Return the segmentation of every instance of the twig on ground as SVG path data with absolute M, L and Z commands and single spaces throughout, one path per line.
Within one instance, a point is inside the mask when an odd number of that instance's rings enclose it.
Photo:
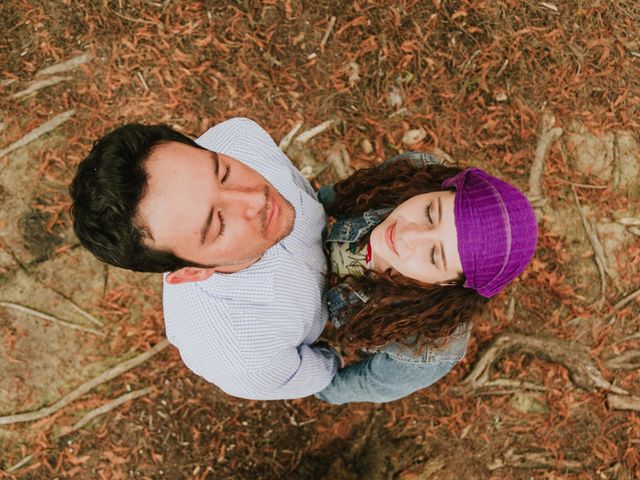
M 640 226 L 640 218 L 624 217 L 622 218 L 618 218 L 615 223 L 618 223 L 624 226 Z
M 104 326 L 104 323 L 77 305 L 71 300 L 65 296 L 63 296 L 74 309 L 75 310 L 81 315 L 89 321 L 101 327 Z
M 61 432 L 54 436 L 54 438 L 59 438 L 70 434 L 76 431 L 97 417 L 106 413 L 127 402 L 148 394 L 152 391 L 152 387 L 147 387 L 142 389 L 136 390 L 123 395 L 89 412 L 84 416 L 70 428 Z
M 558 7 L 554 4 L 547 2 L 540 2 L 540 5 L 556 13 L 558 13 Z
M 572 194 L 585 231 L 590 242 L 595 255 L 595 261 L 600 275 L 601 283 L 601 300 L 605 300 L 606 280 L 606 275 L 609 274 L 606 264 L 604 250 L 598 238 L 594 226 L 587 220 L 583 211 L 582 210 L 579 200 L 574 187 L 572 187 Z
M 539 391 L 541 392 L 549 390 L 544 386 L 529 382 L 501 378 L 494 380 L 489 380 L 483 383 L 480 387 L 472 389 L 469 393 L 472 395 L 492 396 L 490 395 L 505 395 L 525 390 Z
M 582 471 L 589 468 L 589 465 L 576 461 L 555 459 L 550 453 L 534 452 L 527 452 L 519 454 L 514 453 L 514 449 L 510 448 L 504 455 L 504 460 L 499 460 L 487 467 L 491 470 L 495 470 L 506 465 L 515 468 L 554 468 L 571 471 Z
M 529 189 L 529 199 L 535 207 L 544 204 L 542 182 L 542 176 L 544 168 L 544 162 L 549 150 L 555 141 L 561 136 L 563 132 L 562 128 L 554 127 L 555 121 L 554 115 L 546 111 L 542 116 L 540 129 L 537 146 L 534 155 L 534 159 L 530 170 Z
M 636 411 L 640 412 L 640 397 L 629 395 L 625 395 L 607 394 L 607 401 L 611 409 L 616 410 L 627 410 Z
M 41 136 L 50 132 L 70 119 L 75 114 L 75 110 L 69 110 L 56 116 L 52 119 L 44 124 L 31 131 L 21 138 L 4 149 L 0 149 L 0 158 L 20 148 L 21 148 L 37 139 Z
M 640 236 L 640 218 L 626 217 L 615 219 L 616 223 L 617 223 L 626 227 L 628 232 L 636 236 Z
M 99 385 L 113 379 L 139 365 L 143 363 L 167 347 L 169 343 L 165 338 L 151 349 L 110 369 L 98 376 L 82 384 L 50 406 L 34 411 L 22 413 L 0 417 L 0 425 L 4 425 L 37 420 L 48 416 L 58 411 Z
M 640 289 L 638 289 L 623 298 L 614 305 L 611 310 L 603 320 L 603 323 L 608 321 L 614 316 L 616 312 L 623 308 L 638 297 L 640 297 Z
M 506 58 L 500 68 L 496 74 L 496 78 L 500 77 L 500 76 L 504 71 L 509 64 L 509 60 L 507 59 Z
M 303 144 L 307 142 L 314 137 L 320 134 L 326 130 L 334 124 L 334 120 L 328 120 L 304 132 L 297 137 L 295 141 L 296 143 Z
M 70 77 L 53 76 L 46 79 L 37 81 L 30 84 L 30 86 L 24 90 L 18 92 L 11 96 L 13 99 L 17 99 L 33 95 L 39 90 L 56 84 L 71 79 Z
M 147 20 L 139 19 L 137 19 L 121 13 L 115 10 L 111 10 L 112 13 L 121 18 L 130 22 L 135 23 L 143 24 L 156 25 L 160 23 Z
M 405 107 L 401 107 L 401 108 L 395 111 L 388 115 L 388 118 L 392 118 L 399 115 L 405 116 L 408 112 L 408 109 Z
M 22 271 L 23 271 L 44 288 L 54 293 L 60 297 L 72 307 L 73 309 L 90 322 L 100 327 L 104 327 L 104 322 L 89 313 L 77 305 L 69 296 L 53 287 L 49 284 L 44 282 L 35 274 L 19 261 L 13 252 L 5 250 L 18 264 Z M 104 264 L 105 268 L 108 265 Z
M 41 312 L 32 308 L 26 306 L 11 302 L 0 301 L 0 307 L 10 308 L 51 322 L 68 328 L 82 331 L 88 333 L 90 333 L 101 336 L 105 336 L 104 332 L 101 332 L 93 328 L 87 327 L 59 319 L 49 314 Z
M 329 150 L 326 161 L 327 164 L 332 164 L 339 179 L 344 179 L 350 176 L 354 171 L 350 163 L 350 157 L 345 147 L 341 142 L 336 141 Z
M 506 321 L 510 323 L 513 319 L 515 315 L 515 308 L 516 304 L 515 297 L 511 296 L 508 302 L 507 310 L 506 315 Z
M 633 340 L 640 339 L 640 332 L 637 332 L 633 334 L 623 338 L 614 342 L 614 344 L 617 344 Z
M 380 415 L 380 410 L 372 410 L 369 416 L 365 430 L 359 437 L 356 441 L 353 442 L 349 450 L 351 453 L 351 458 L 354 458 L 366 445 L 370 437 L 372 429 L 375 426 Z
M 19 469 L 29 462 L 33 457 L 33 455 L 29 454 L 22 459 L 18 462 L 5 470 L 7 473 L 11 473 L 18 470 Z
M 333 29 L 336 22 L 336 17 L 332 16 L 330 20 L 324 35 L 321 41 L 320 45 L 320 49 L 321 53 L 324 52 L 324 49 L 330 35 Z
M 36 73 L 36 77 L 48 75 L 52 75 L 72 70 L 83 64 L 88 62 L 93 58 L 92 54 L 88 52 L 72 58 L 64 62 L 47 67 L 41 70 Z
M 581 188 L 598 189 L 606 189 L 610 187 L 607 185 L 599 185 L 587 184 L 576 182 L 571 181 L 561 177 L 557 175 L 552 175 L 552 177 L 566 184 Z
M 462 382 L 467 392 L 474 393 L 483 389 L 487 386 L 492 387 L 490 376 L 492 366 L 503 354 L 516 351 L 537 356 L 552 362 L 561 364 L 569 371 L 571 379 L 575 385 L 588 391 L 600 388 L 614 393 L 627 394 L 625 390 L 616 387 L 603 378 L 599 370 L 589 355 L 586 348 L 578 344 L 551 337 L 530 336 L 514 333 L 504 333 L 497 336 L 492 345 L 480 358 L 471 372 Z
M 279 143 L 279 148 L 285 153 L 293 139 L 293 138 L 302 126 L 304 122 L 298 121 L 289 132 Z
M 148 86 L 146 81 L 145 81 L 144 77 L 140 71 L 139 70 L 136 74 L 141 83 L 141 84 L 145 91 L 149 91 L 150 90 Z
M 625 351 L 619 355 L 614 356 L 606 360 L 605 364 L 609 369 L 616 370 L 634 370 L 640 368 L 640 362 L 635 359 L 640 359 L 640 350 L 631 349 Z

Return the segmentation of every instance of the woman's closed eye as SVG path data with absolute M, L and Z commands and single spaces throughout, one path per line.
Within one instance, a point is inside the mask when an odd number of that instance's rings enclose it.
M 425 208 L 425 215 L 429 224 L 431 225 L 435 224 L 434 223 L 432 215 L 432 208 L 433 202 L 430 202 Z
M 436 249 L 435 245 L 431 248 L 429 257 L 431 262 L 434 267 L 437 267 L 436 262 Z

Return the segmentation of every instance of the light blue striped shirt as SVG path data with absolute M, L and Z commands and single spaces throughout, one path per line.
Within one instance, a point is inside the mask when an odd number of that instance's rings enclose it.
M 323 331 L 328 314 L 323 295 L 325 289 L 327 264 L 322 247 L 321 234 L 326 222 L 325 213 L 310 185 L 264 130 L 253 121 L 243 118 L 235 118 L 214 126 L 195 141 L 202 147 L 227 155 L 246 164 L 264 176 L 295 208 L 295 220 L 291 234 L 266 251 L 262 258 L 245 270 L 232 274 L 215 274 L 205 281 L 175 285 L 163 284 L 163 297 L 166 332 L 169 341 L 177 347 L 186 366 L 230 395 L 251 399 L 267 400 L 305 397 L 319 391 L 328 385 L 335 374 L 339 363 L 337 355 L 331 349 L 311 346 Z

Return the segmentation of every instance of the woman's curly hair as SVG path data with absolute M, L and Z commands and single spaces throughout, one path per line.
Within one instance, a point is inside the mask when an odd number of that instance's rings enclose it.
M 391 276 L 389 271 L 381 273 L 369 270 L 362 276 L 332 276 L 331 281 L 333 285 L 345 283 L 357 291 L 363 292 L 369 297 L 364 307 L 358 310 L 346 310 L 342 316 L 349 319 L 338 332 L 339 338 L 348 349 L 370 349 L 397 342 L 421 351 L 436 340 L 442 342 L 460 326 L 469 324 L 481 313 L 488 300 L 472 289 L 465 288 L 463 274 L 449 285 L 425 284 L 400 275 Z M 328 214 L 338 218 L 354 216 L 372 209 L 394 208 L 410 198 L 425 193 L 443 190 L 442 183 L 462 171 L 458 168 L 439 165 L 414 166 L 409 160 L 402 160 L 387 166 L 358 170 L 351 176 L 335 185 L 336 198 L 327 209 Z

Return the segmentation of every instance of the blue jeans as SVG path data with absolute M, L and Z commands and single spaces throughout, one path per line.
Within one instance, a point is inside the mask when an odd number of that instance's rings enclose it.
M 332 404 L 342 404 L 352 402 L 371 402 L 382 403 L 396 400 L 428 386 L 434 383 L 444 376 L 452 369 L 456 362 L 451 360 L 435 363 L 429 363 L 405 361 L 395 358 L 387 353 L 380 352 L 338 371 L 330 384 L 323 390 L 315 394 L 317 398 Z

